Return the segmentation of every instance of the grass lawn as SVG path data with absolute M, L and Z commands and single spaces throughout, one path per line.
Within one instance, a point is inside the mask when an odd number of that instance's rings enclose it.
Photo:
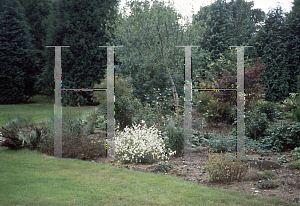
M 0 127 L 3 126 L 9 121 L 17 117 L 27 117 L 32 115 L 33 121 L 35 123 L 43 121 L 50 120 L 53 116 L 54 118 L 54 99 L 51 99 L 44 96 L 38 95 L 30 99 L 31 103 L 27 104 L 18 104 L 0 105 Z M 85 114 L 90 111 L 95 107 L 91 106 L 89 107 L 76 107 L 71 107 L 69 108 L 63 107 L 63 112 L 64 112 L 68 109 L 69 109 L 73 112 L 77 113 Z
M 239 205 L 259 206 L 268 205 L 291 205 L 284 200 L 272 198 L 264 198 L 252 195 L 248 195 L 237 192 L 237 191 L 206 187 L 163 174 L 144 173 L 135 171 L 128 170 L 124 168 L 120 169 L 102 164 L 78 160 L 46 160 L 47 156 L 35 151 L 30 151 L 26 149 L 18 151 L 12 151 L 0 146 L 0 205 L 22 205 L 26 206 L 39 205 L 102 205 L 177 205 L 210 205 L 214 206 L 221 205 L 228 205 L 232 206 Z

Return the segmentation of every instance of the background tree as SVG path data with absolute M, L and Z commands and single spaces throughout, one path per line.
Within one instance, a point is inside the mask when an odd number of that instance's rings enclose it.
M 169 100 L 179 106 L 179 96 L 183 94 L 184 72 L 184 49 L 176 48 L 175 45 L 183 45 L 184 32 L 182 27 L 177 20 L 182 17 L 169 6 L 165 6 L 163 2 L 154 1 L 152 6 L 150 7 L 149 1 L 126 3 L 130 7 L 131 13 L 128 17 L 124 12 L 120 14 L 116 23 L 112 25 L 115 30 L 111 35 L 116 35 L 111 42 L 118 45 L 123 45 L 124 47 L 118 51 L 116 51 L 118 60 L 121 66 L 116 68 L 116 72 L 128 75 L 133 79 L 134 91 L 134 95 L 143 101 L 153 102 L 156 104 L 158 97 L 154 94 L 153 89 L 160 90 L 158 95 L 166 98 L 168 89 L 172 89 L 174 97 Z
M 255 57 L 261 57 L 262 62 L 266 64 L 266 68 L 262 74 L 261 77 L 263 81 L 263 85 L 267 87 L 267 89 L 265 92 L 265 96 L 266 100 L 271 101 L 279 101 L 288 95 L 291 90 L 289 80 L 296 78 L 290 75 L 290 74 L 287 56 L 289 52 L 287 45 L 287 29 L 286 20 L 282 11 L 281 7 L 277 7 L 277 8 L 269 12 L 267 18 L 263 27 L 257 33 L 254 37 L 252 41 L 253 48 L 253 52 Z
M 300 51 L 300 0 L 296 0 L 293 2 L 293 6 L 291 12 L 287 14 L 286 21 L 287 26 L 287 30 L 286 32 L 288 33 L 287 38 L 287 50 L 286 57 L 289 70 L 289 76 L 292 78 L 288 79 L 288 80 L 290 88 L 289 92 L 296 92 L 297 90 L 297 81 L 296 76 L 300 75 L 300 55 L 299 57 Z
M 50 25 L 47 31 L 48 34 L 46 42 L 47 45 L 68 45 L 72 47 L 62 49 L 62 84 L 64 88 L 92 88 L 94 84 L 104 77 L 107 67 L 106 61 L 107 57 L 106 48 L 99 48 L 98 46 L 106 45 L 108 39 L 105 35 L 105 25 L 108 20 L 113 21 L 117 12 L 117 1 L 113 0 L 102 1 L 100 0 L 92 0 L 87 3 L 85 0 L 61 0 L 54 2 L 53 7 L 49 16 Z M 73 106 L 79 104 L 84 105 L 92 103 L 92 92 L 62 92 L 62 104 Z M 45 89 L 52 95 L 54 94 L 53 69 L 54 62 L 53 53 L 53 48 L 46 49 L 47 61 L 42 77 L 45 83 Z
M 199 33 L 200 37 L 193 42 L 194 45 L 201 45 L 201 48 L 197 48 L 197 52 L 192 56 L 194 60 L 193 65 L 195 76 L 200 80 L 193 79 L 194 83 L 206 80 L 214 81 L 222 76 L 222 72 L 221 68 L 229 71 L 232 75 L 236 74 L 236 49 L 229 49 L 229 46 L 238 45 L 248 45 L 250 38 L 257 32 L 257 24 L 264 20 L 264 12 L 260 9 L 253 9 L 254 2 L 247 2 L 244 0 L 232 0 L 227 3 L 222 0 L 218 0 L 211 4 L 205 7 L 201 7 L 200 11 L 195 16 L 194 14 L 192 24 L 197 26 L 203 28 L 203 33 Z
M 49 15 L 51 6 L 52 0 L 20 0 L 20 4 L 24 7 L 26 20 L 31 28 L 30 33 L 32 37 L 32 43 L 34 46 L 36 50 L 36 55 L 38 70 L 38 74 L 42 73 L 42 69 L 45 65 L 45 59 L 44 52 L 46 48 L 45 46 L 46 36 L 46 30 L 48 26 L 45 21 Z M 38 89 L 39 89 L 41 85 L 38 85 Z
M 36 81 L 36 76 L 37 68 L 34 47 L 31 42 L 30 28 L 28 24 L 25 20 L 24 11 L 18 0 L 2 0 L 0 3 L 0 72 L 0 104 L 10 104 L 26 102 L 29 98 L 35 94 L 34 85 Z

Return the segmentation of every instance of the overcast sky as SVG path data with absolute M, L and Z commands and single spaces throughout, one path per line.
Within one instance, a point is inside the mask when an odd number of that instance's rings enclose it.
M 183 16 L 187 16 L 190 22 L 192 18 L 192 14 L 196 13 L 200 10 L 200 6 L 205 6 L 209 4 L 215 0 L 171 0 L 169 1 L 174 2 L 174 8 Z M 254 8 L 260 8 L 266 13 L 268 13 L 269 9 L 277 7 L 279 5 L 282 7 L 284 12 L 289 12 L 291 9 L 293 0 L 253 0 L 254 2 Z M 120 4 L 122 8 L 125 4 L 126 0 L 121 0 Z M 168 0 L 162 0 L 160 1 L 168 2 Z M 250 0 L 246 0 L 247 2 L 252 1 Z M 228 0 L 229 3 L 230 0 Z

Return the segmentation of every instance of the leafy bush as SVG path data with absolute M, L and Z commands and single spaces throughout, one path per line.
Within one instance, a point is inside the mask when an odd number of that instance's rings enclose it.
M 191 141 L 192 145 L 199 146 L 204 146 L 208 145 L 208 142 L 211 137 L 213 137 L 213 134 L 209 133 L 205 133 L 191 129 L 192 135 Z
M 267 135 L 262 138 L 260 140 L 263 146 L 270 149 L 274 151 L 282 151 L 290 149 L 294 149 L 296 147 L 300 147 L 300 123 L 297 123 L 293 124 L 287 124 L 280 126 L 273 127 L 270 129 L 266 131 Z
M 261 173 L 256 169 L 250 168 L 252 169 L 249 169 L 243 178 L 243 180 L 248 181 L 252 181 L 250 180 L 256 181 L 261 180 L 263 177 Z
M 298 147 L 294 148 L 291 152 L 291 154 L 294 160 L 300 159 L 300 147 Z
M 105 141 L 101 142 L 100 140 L 96 141 L 92 141 L 86 134 L 82 133 L 80 137 L 80 138 L 76 136 L 78 135 L 71 132 L 69 132 L 63 135 L 63 150 L 62 157 L 64 158 L 68 158 L 85 160 L 89 160 L 96 159 L 100 157 L 104 157 L 106 153 L 105 146 Z
M 278 178 L 276 174 L 274 174 L 276 173 L 270 170 L 265 170 L 262 175 L 263 175 L 263 178 L 268 179 L 273 179 L 273 180 Z
M 133 94 L 133 90 L 131 82 L 130 84 L 131 79 L 120 74 L 116 74 L 115 77 L 115 109 L 114 107 L 116 124 L 117 126 L 118 124 L 121 131 L 127 126 L 131 127 L 134 124 L 133 119 L 137 109 L 142 107 L 141 103 Z M 107 111 L 107 100 L 106 93 L 102 91 L 94 91 L 94 99 L 101 104 L 97 107 L 103 111 Z M 95 87 L 102 88 L 106 88 L 107 80 L 107 76 L 106 79 L 102 80 L 100 85 L 95 85 Z
M 172 155 L 176 153 L 171 151 L 165 155 L 165 145 L 162 138 L 160 138 L 160 132 L 152 126 L 148 130 L 145 125 L 143 127 L 134 125 L 133 128 L 126 127 L 123 133 L 117 130 L 116 134 L 115 145 L 115 154 L 117 158 L 121 159 L 121 161 L 125 163 L 128 162 L 153 163 L 160 159 L 168 159 Z
M 276 117 L 276 115 L 277 107 L 275 103 L 267 101 L 257 101 L 259 102 L 258 106 L 259 105 L 258 109 L 261 113 L 265 113 L 266 114 L 268 119 L 271 120 L 275 119 Z
M 10 121 L 3 127 L 0 130 L 1 135 L 4 139 L 1 143 L 0 145 L 3 146 L 7 147 L 10 149 L 14 150 L 18 150 L 24 148 L 35 149 L 40 139 L 41 131 L 40 129 L 32 125 L 29 125 L 30 120 L 29 122 L 28 118 L 17 118 L 15 119 Z
M 85 132 L 82 125 L 80 130 L 75 130 L 75 132 L 81 131 L 81 133 L 73 133 L 69 128 L 73 128 L 68 125 L 69 122 L 72 126 L 74 121 L 63 122 L 62 139 L 63 146 L 62 157 L 65 158 L 69 158 L 85 160 L 89 160 L 94 159 L 105 156 L 106 151 L 105 150 L 105 143 L 97 141 L 92 141 Z M 48 155 L 53 156 L 54 154 L 54 119 L 45 123 L 43 127 L 43 131 L 41 136 L 41 140 L 39 142 L 37 146 L 37 150 Z M 71 117 L 69 118 L 73 119 L 76 117 Z
M 211 151 L 216 153 L 225 152 L 230 152 L 235 150 L 235 142 L 236 138 L 231 136 L 224 137 L 222 136 L 214 136 L 208 140 L 207 144 L 211 147 Z
M 277 159 L 279 162 L 285 163 L 289 162 L 289 161 L 286 156 L 287 155 L 284 155 L 280 157 Z
M 234 122 L 235 118 L 235 114 L 236 112 L 234 107 L 231 107 L 229 103 L 223 103 L 217 99 L 211 99 L 207 106 L 207 111 L 205 114 L 206 119 L 208 123 L 214 123 L 225 122 L 231 124 Z
M 300 169 L 300 160 L 296 160 L 298 161 L 294 161 L 289 164 L 288 167 L 292 169 Z
M 298 122 L 300 122 L 300 107 L 297 108 L 292 110 L 293 115 L 294 119 Z
M 298 101 L 297 97 L 297 93 L 289 93 L 289 97 L 284 100 L 283 103 L 283 107 L 285 111 L 292 111 L 292 110 L 297 108 L 299 104 Z
M 257 184 L 257 187 L 261 189 L 271 189 L 275 188 L 279 186 L 278 183 L 271 181 L 262 181 L 262 182 Z
M 172 151 L 176 151 L 176 155 L 180 155 L 183 153 L 184 147 L 184 129 L 179 127 L 167 126 L 167 131 L 166 135 L 168 140 L 168 145 Z
M 85 126 L 87 134 L 91 134 L 94 133 L 96 127 L 97 127 L 102 130 L 106 130 L 106 121 L 105 119 L 106 111 L 100 108 L 96 108 L 86 115 L 87 116 L 83 119 L 83 123 L 87 125 Z
M 245 117 L 245 134 L 246 136 L 252 138 L 250 139 L 258 140 L 258 138 L 263 136 L 265 131 L 268 127 L 269 126 L 269 122 L 265 113 L 261 113 L 261 112 L 257 110 L 252 110 L 254 111 L 250 111 L 246 112 Z
M 170 164 L 162 162 L 163 163 L 161 163 L 155 167 L 155 171 L 156 169 L 157 171 L 165 173 L 169 171 L 174 168 L 172 164 Z
M 193 99 L 194 103 L 193 107 L 200 113 L 205 113 L 208 109 L 208 105 L 211 99 L 211 96 L 205 92 L 195 92 L 197 93 L 193 94 Z
M 247 171 L 247 167 L 245 161 L 236 160 L 235 158 L 228 155 L 222 155 L 222 153 L 220 154 L 215 154 L 213 155 L 209 154 L 209 159 L 206 166 L 204 167 L 206 171 L 208 171 L 210 177 L 210 181 L 214 181 L 229 182 L 237 180 L 237 181 L 241 181 L 241 180 Z

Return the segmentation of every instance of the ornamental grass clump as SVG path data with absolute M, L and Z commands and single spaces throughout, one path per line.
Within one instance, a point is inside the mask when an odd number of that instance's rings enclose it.
M 115 154 L 116 158 L 120 160 L 124 163 L 135 162 L 135 163 L 150 164 L 157 162 L 157 160 L 168 160 L 170 156 L 175 155 L 176 151 L 169 150 L 169 152 L 165 152 L 165 144 L 162 138 L 160 138 L 160 132 L 153 126 L 149 128 L 146 128 L 146 125 L 142 126 L 140 125 L 134 125 L 133 128 L 126 127 L 123 133 L 117 130 L 116 134 L 115 145 Z

